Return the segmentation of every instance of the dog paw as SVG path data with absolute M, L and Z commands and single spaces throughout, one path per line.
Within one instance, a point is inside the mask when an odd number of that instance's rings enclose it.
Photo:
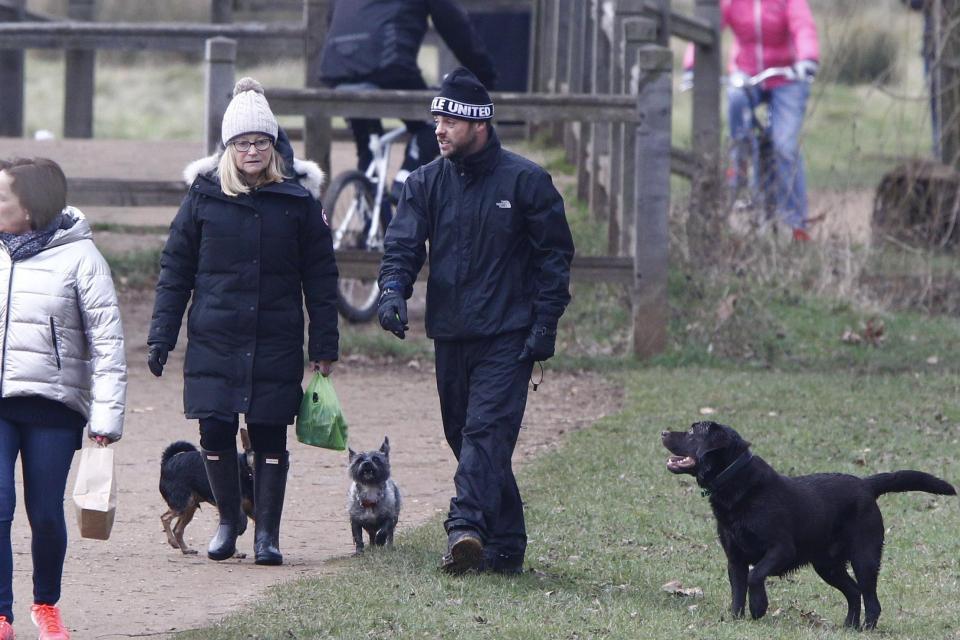
M 184 556 L 185 555 L 195 555 L 199 552 L 198 551 L 194 549 L 181 549 Z

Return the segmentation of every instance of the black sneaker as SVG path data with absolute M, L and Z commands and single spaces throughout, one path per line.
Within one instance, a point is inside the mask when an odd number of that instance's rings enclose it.
M 442 557 L 440 568 L 444 572 L 453 575 L 460 575 L 481 570 L 483 563 L 483 544 L 479 536 L 475 531 L 468 529 L 454 529 L 448 533 L 448 553 Z

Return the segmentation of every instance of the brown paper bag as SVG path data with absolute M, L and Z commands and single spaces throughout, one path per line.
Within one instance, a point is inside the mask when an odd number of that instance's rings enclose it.
M 81 537 L 94 539 L 105 540 L 109 538 L 114 520 L 116 506 L 117 490 L 114 468 L 114 451 L 106 447 L 93 446 L 81 449 L 79 466 L 73 494 Z

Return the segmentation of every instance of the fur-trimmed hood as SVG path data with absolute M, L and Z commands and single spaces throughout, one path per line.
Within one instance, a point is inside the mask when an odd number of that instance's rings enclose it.
M 314 199 L 318 200 L 322 198 L 325 179 L 325 174 L 316 162 L 294 158 L 292 164 L 295 181 L 306 189 Z M 184 180 L 189 187 L 199 175 L 214 174 L 218 166 L 223 151 L 220 151 L 209 156 L 195 160 L 187 165 L 183 172 Z

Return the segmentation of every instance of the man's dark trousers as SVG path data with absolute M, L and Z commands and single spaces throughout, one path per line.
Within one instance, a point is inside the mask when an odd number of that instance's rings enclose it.
M 466 341 L 435 341 L 436 373 L 445 436 L 458 461 L 458 467 L 454 477 L 456 496 L 452 498 L 445 527 L 448 532 L 456 528 L 470 528 L 476 530 L 484 541 L 486 557 L 509 561 L 522 561 L 526 546 L 526 533 L 521 498 L 512 469 L 511 459 L 517 440 L 526 404 L 528 384 L 533 362 L 516 362 L 529 331 L 524 330 L 491 337 Z

